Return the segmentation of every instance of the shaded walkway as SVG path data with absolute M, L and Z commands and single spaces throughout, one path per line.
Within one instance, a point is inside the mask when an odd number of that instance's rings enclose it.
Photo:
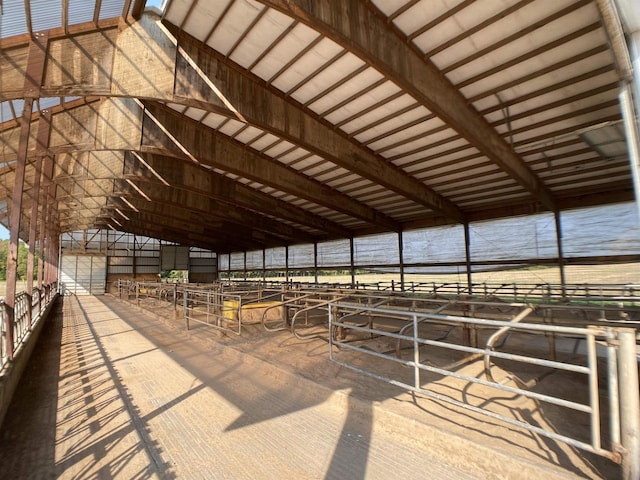
M 296 478 L 483 478 L 486 474 L 451 467 L 405 436 L 381 424 L 369 410 L 352 407 L 346 395 L 335 395 L 232 348 L 196 341 L 187 335 L 180 335 L 164 323 L 107 297 L 65 297 L 64 304 L 50 319 L 0 432 L 1 478 L 139 478 L 271 478 L 275 479 Z

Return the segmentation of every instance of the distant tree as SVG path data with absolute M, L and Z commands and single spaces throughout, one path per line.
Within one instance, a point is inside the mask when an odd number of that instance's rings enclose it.
M 28 246 L 20 240 L 18 250 L 18 260 L 17 275 L 18 279 L 24 280 L 27 276 L 28 256 Z M 6 276 L 7 263 L 9 244 L 9 240 L 0 240 L 0 281 L 6 281 Z M 36 254 L 34 260 L 34 279 L 36 278 L 37 272 L 38 255 Z

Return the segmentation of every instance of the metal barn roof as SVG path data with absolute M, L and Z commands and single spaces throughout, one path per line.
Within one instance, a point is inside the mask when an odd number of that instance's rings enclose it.
M 369 0 L 294 2 L 282 0 L 166 0 L 163 10 L 143 10 L 145 1 L 4 1 L 0 37 L 1 151 L 0 198 L 11 199 L 17 162 L 25 147 L 27 163 L 22 226 L 26 233 L 39 170 L 53 182 L 48 203 L 58 207 L 50 226 L 62 232 L 90 228 L 110 228 L 226 252 L 351 237 L 364 234 L 467 222 L 633 200 L 633 182 L 618 96 L 623 73 L 603 17 L 610 2 L 587 0 Z M 31 122 L 20 122 L 24 106 L 33 101 Z M 0 221 L 7 226 L 11 201 L 6 201 Z M 19 137 L 29 123 L 29 143 Z

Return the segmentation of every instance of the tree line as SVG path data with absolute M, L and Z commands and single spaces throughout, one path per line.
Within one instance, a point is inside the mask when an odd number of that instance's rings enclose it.
M 17 275 L 19 280 L 25 280 L 27 276 L 28 248 L 24 242 L 20 241 L 18 251 L 18 260 Z M 0 240 L 0 281 L 5 281 L 6 279 L 7 260 L 9 247 L 9 239 Z M 37 273 L 37 265 L 38 257 L 37 252 L 34 261 L 34 280 Z

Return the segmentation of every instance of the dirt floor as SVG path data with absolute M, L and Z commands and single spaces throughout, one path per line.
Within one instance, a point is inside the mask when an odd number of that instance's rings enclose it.
M 578 266 L 572 265 L 565 267 L 566 283 L 571 284 L 640 284 L 640 263 L 635 263 L 625 264 L 590 266 Z M 473 273 L 472 278 L 473 283 L 490 283 L 494 284 L 507 283 L 543 283 L 560 284 L 560 270 L 556 267 L 537 267 L 535 268 Z M 405 282 L 467 283 L 466 273 L 437 275 L 428 275 L 405 273 Z M 356 281 L 363 283 L 388 282 L 392 280 L 398 282 L 400 279 L 398 274 L 360 274 L 356 276 Z M 319 276 L 319 282 L 328 282 L 351 283 L 351 277 L 347 275 L 341 276 Z M 313 281 L 313 277 L 302 277 L 290 276 L 293 281 Z
M 266 333 L 259 325 L 244 327 L 241 336 L 224 333 L 205 325 L 193 323 L 187 332 L 180 311 L 173 312 L 163 304 L 149 304 L 143 306 L 180 334 L 186 334 L 196 342 L 203 342 L 211 348 L 223 345 L 268 363 L 291 374 L 323 386 L 344 396 L 344 403 L 357 403 L 367 416 L 394 419 L 381 423 L 391 429 L 414 430 L 413 441 L 431 452 L 435 450 L 452 462 L 473 462 L 481 471 L 492 472 L 491 477 L 500 478 L 499 472 L 521 464 L 542 464 L 556 472 L 573 474 L 585 478 L 619 478 L 619 466 L 608 460 L 538 434 L 507 425 L 498 420 L 405 390 L 330 362 L 328 342 L 320 338 L 297 339 L 287 330 Z M 480 385 L 472 385 L 457 379 L 423 372 L 421 379 L 422 388 L 443 396 L 466 402 L 532 425 L 588 442 L 590 430 L 587 415 Z M 534 387 L 534 391 L 583 403 L 587 379 L 583 376 L 565 373 L 557 373 L 544 378 Z M 361 359 L 356 353 L 335 350 L 336 359 L 411 383 L 413 371 L 384 360 Z M 451 352 L 426 352 L 421 359 L 435 365 L 447 365 L 462 357 Z M 481 360 L 458 366 L 455 372 L 478 378 L 484 376 Z M 492 368 L 496 380 L 515 386 L 507 373 L 514 374 L 513 369 L 502 361 Z M 515 373 L 523 382 L 539 376 L 541 371 L 521 369 Z M 368 342 L 367 348 L 389 350 L 393 345 Z M 602 421 L 606 431 L 606 416 Z M 600 384 L 606 386 L 604 376 Z M 605 369 L 600 367 L 601 378 Z

